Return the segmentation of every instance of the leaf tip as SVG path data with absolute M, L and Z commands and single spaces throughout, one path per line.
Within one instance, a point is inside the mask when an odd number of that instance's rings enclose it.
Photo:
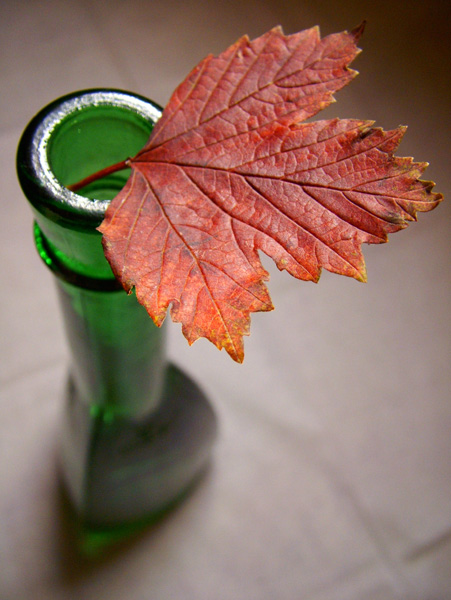
M 279 24 L 271 29 L 271 32 L 278 34 L 283 35 L 283 29 L 281 25 Z
M 356 42 L 358 42 L 362 35 L 363 35 L 366 25 L 367 21 L 363 20 L 359 25 L 350 32 Z
M 242 336 L 239 340 L 239 343 L 235 343 L 230 339 L 226 340 L 219 344 L 212 340 L 213 342 L 219 350 L 225 349 L 228 355 L 238 364 L 242 364 L 244 360 L 244 349 L 242 341 Z
M 231 356 L 234 361 L 239 364 L 242 364 L 244 361 L 244 353 L 241 353 L 243 354 Z

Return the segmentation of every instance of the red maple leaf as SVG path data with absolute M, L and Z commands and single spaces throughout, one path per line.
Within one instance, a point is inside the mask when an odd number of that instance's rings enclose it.
M 105 253 L 117 278 L 129 292 L 135 287 L 137 296 L 157 325 L 161 325 L 170 303 L 172 320 L 182 323 L 182 331 L 191 344 L 202 335 L 239 362 L 244 359 L 242 335 L 249 335 L 250 312 L 273 309 L 265 283 L 269 276 L 259 260 L 258 249 L 271 257 L 279 268 L 300 279 L 318 281 L 322 268 L 363 281 L 367 278 L 360 244 L 387 242 L 387 234 L 405 228 L 418 211 L 431 211 L 442 197 L 431 192 L 433 184 L 418 179 L 428 164 L 392 156 L 404 132 L 404 128 L 386 132 L 367 121 L 336 119 L 302 123 L 332 102 L 334 94 L 357 74 L 347 67 L 359 51 L 356 44 L 363 28 L 320 39 L 317 27 L 286 37 L 278 27 L 253 41 L 244 36 L 218 57 L 207 56 L 175 91 L 145 147 L 129 163 L 133 170 L 127 185 L 111 203 L 101 226 Z

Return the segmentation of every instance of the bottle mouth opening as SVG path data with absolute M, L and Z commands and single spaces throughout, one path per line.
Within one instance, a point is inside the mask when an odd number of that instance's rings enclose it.
M 135 155 L 146 142 L 155 123 L 161 116 L 161 109 L 150 101 L 139 96 L 118 90 L 88 90 L 63 97 L 42 110 L 26 128 L 19 147 L 18 158 L 19 178 L 26 194 L 40 212 L 49 210 L 68 218 L 94 220 L 100 222 L 110 201 L 127 182 L 128 172 L 120 172 L 98 181 L 76 194 L 65 187 L 105 167 Z M 27 195 L 27 190 L 31 185 L 34 189 Z M 35 203 L 31 197 L 37 198 Z

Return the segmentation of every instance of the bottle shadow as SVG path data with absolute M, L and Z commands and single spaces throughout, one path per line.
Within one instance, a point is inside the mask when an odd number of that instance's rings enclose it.
M 176 519 L 190 497 L 194 496 L 197 489 L 207 484 L 210 477 L 211 465 L 207 465 L 205 469 L 184 493 L 174 503 L 158 514 L 146 520 L 122 527 L 109 529 L 95 529 L 86 525 L 79 520 L 69 500 L 63 484 L 60 480 L 56 486 L 55 511 L 55 539 L 57 562 L 57 571 L 60 584 L 64 587 L 76 587 L 105 569 L 110 570 L 115 563 L 119 563 L 122 557 L 153 537 L 158 537 L 168 525 L 168 523 Z

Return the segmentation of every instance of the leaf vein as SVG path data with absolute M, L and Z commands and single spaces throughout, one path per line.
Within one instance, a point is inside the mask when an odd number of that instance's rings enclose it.
M 209 285 L 204 272 L 194 252 L 178 230 L 174 226 L 165 211 L 163 203 L 147 178 L 146 177 L 146 182 L 151 190 L 160 206 L 162 212 L 170 228 L 179 238 L 185 246 L 191 255 L 198 268 L 204 282 L 206 291 L 207 290 L 213 304 L 221 320 L 229 342 L 238 356 L 233 338 L 230 332 L 226 321 Z
M 201 188 L 199 183 L 189 176 L 183 168 L 183 171 L 204 196 L 211 202 L 219 209 L 233 220 L 237 221 L 265 236 L 270 238 L 274 242 L 278 244 L 287 254 L 293 258 L 293 260 L 311 276 L 316 277 L 316 275 L 310 272 L 304 265 L 300 263 L 294 255 L 278 241 L 273 238 L 267 233 L 262 229 L 258 228 L 257 226 L 246 221 L 240 218 L 235 215 L 230 214 L 224 207 L 220 205 L 216 202 Z M 248 263 L 250 264 L 246 256 L 244 255 Z M 249 184 L 252 189 L 255 188 Z M 281 214 L 285 214 L 283 212 L 279 211 Z M 255 191 L 260 195 L 258 191 L 254 190 Z M 250 265 L 252 268 L 254 267 Z
M 274 204 L 271 198 L 266 195 L 259 190 L 251 183 L 246 176 L 245 180 L 248 184 L 257 194 L 263 198 L 278 212 L 283 215 L 291 222 L 297 227 L 301 228 L 306 233 L 312 237 L 323 246 L 330 250 L 335 254 L 342 260 L 347 264 L 352 267 L 353 270 L 357 271 L 356 267 L 352 264 L 336 250 L 330 247 L 329 245 L 310 229 L 303 224 L 298 223 L 294 218 L 287 214 Z
M 220 82 L 224 79 L 225 75 L 229 72 L 230 67 L 237 55 L 239 48 L 237 46 L 227 65 L 216 82 L 214 86 L 206 100 L 203 108 L 200 114 L 198 121 L 199 124 L 204 124 L 203 116 L 212 97 L 215 91 L 219 86 Z M 216 114 L 211 116 L 213 117 L 219 113 L 215 113 Z M 205 121 L 206 123 L 211 117 Z

